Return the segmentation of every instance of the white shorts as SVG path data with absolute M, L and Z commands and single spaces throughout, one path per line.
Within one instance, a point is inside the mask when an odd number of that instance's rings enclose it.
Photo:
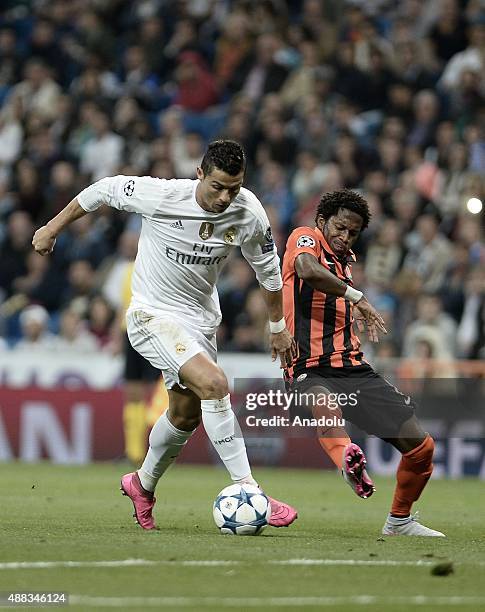
M 173 316 L 172 314 L 156 315 L 149 314 L 141 310 L 127 312 L 127 331 L 130 342 L 134 349 L 151 363 L 156 368 L 162 372 L 166 388 L 170 389 L 177 384 L 184 387 L 180 382 L 179 375 L 180 368 L 190 359 L 204 350 L 215 363 L 217 359 L 216 334 L 206 335 L 189 323 Z

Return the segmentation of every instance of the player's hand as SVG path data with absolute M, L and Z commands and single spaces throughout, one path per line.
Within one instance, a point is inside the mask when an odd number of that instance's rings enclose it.
M 36 252 L 42 255 L 47 255 L 53 251 L 56 240 L 48 226 L 43 226 L 35 232 L 32 240 L 32 244 Z
M 270 333 L 270 343 L 272 356 L 272 360 L 275 361 L 279 354 L 281 368 L 290 367 L 296 355 L 296 343 L 293 337 L 287 329 L 285 329 L 278 333 Z
M 382 317 L 374 307 L 367 301 L 365 297 L 363 297 L 355 306 L 356 312 L 354 316 L 355 321 L 360 332 L 364 332 L 367 326 L 368 337 L 371 342 L 379 342 L 379 331 L 387 335 L 387 330 L 385 326 L 385 323 Z

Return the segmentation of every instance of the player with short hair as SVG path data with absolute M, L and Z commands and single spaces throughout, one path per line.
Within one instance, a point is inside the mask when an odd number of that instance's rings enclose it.
M 366 325 L 370 341 L 378 341 L 378 332 L 386 332 L 383 319 L 361 292 L 353 287 L 351 267 L 355 257 L 351 249 L 361 232 L 368 226 L 370 215 L 367 203 L 359 194 L 349 190 L 339 190 L 324 195 L 318 205 L 315 228 L 299 227 L 289 237 L 283 261 L 284 311 L 289 330 L 295 336 L 298 354 L 284 375 L 290 390 L 324 397 L 331 393 L 342 394 L 345 400 L 338 412 L 361 429 L 388 441 L 403 454 L 397 472 L 397 483 L 391 509 L 382 531 L 385 535 L 443 536 L 444 534 L 421 525 L 411 514 L 412 504 L 418 499 L 432 473 L 434 441 L 421 427 L 414 413 L 415 406 L 411 398 L 403 394 L 377 374 L 363 358 L 359 340 L 352 327 L 355 321 L 362 332 Z M 352 443 L 343 427 L 319 431 L 319 441 L 342 473 L 345 479 L 360 497 L 367 498 L 374 492 L 374 486 L 365 468 L 366 460 L 360 447 Z M 314 400 L 312 408 L 317 412 L 324 410 Z M 355 402 L 347 401 L 351 393 L 357 393 Z
M 197 180 L 126 176 L 104 178 L 86 188 L 55 217 L 35 233 L 33 243 L 35 250 L 44 255 L 53 251 L 56 237 L 68 224 L 105 204 L 118 209 L 142 214 L 142 227 L 133 276 L 131 304 L 127 312 L 127 331 L 132 346 L 154 366 L 162 371 L 169 394 L 169 410 L 158 419 L 149 435 L 149 449 L 140 470 L 123 476 L 120 487 L 132 500 L 137 521 L 145 529 L 155 528 L 152 512 L 155 501 L 154 491 L 159 479 L 179 454 L 201 420 L 209 437 L 234 482 L 254 484 L 243 438 L 231 405 L 228 382 L 222 369 L 217 365 L 216 334 L 221 318 L 216 281 L 232 249 L 238 246 L 256 273 L 268 310 L 270 322 L 270 342 L 273 359 L 279 356 L 282 366 L 290 364 L 295 354 L 294 340 L 286 328 L 282 306 L 282 281 L 277 254 L 267 216 L 260 202 L 252 192 L 242 187 L 246 164 L 244 151 L 238 143 L 221 139 L 210 144 L 197 171 Z M 270 525 L 287 526 L 297 517 L 296 511 L 288 505 L 270 498 L 272 510 Z

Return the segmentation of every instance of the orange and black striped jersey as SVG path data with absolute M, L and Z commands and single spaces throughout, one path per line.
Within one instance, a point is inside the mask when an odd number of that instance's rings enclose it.
M 287 242 L 283 263 L 283 293 L 284 313 L 288 329 L 294 335 L 298 349 L 297 357 L 286 373 L 287 377 L 291 379 L 306 369 L 318 366 L 330 366 L 336 368 L 359 366 L 365 364 L 360 348 L 360 341 L 353 328 L 353 304 L 344 298 L 324 293 L 313 288 L 298 277 L 295 268 L 295 261 L 300 253 L 309 253 L 316 257 L 322 266 L 347 284 L 352 285 L 351 261 L 355 261 L 355 256 L 351 250 L 346 259 L 338 258 L 327 243 L 319 228 L 299 227 L 293 231 Z

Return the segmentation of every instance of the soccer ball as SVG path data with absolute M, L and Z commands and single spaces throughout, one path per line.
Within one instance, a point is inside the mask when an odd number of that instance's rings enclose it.
M 235 535 L 259 535 L 268 523 L 271 513 L 271 505 L 265 494 L 256 486 L 248 484 L 233 484 L 223 489 L 218 495 L 213 506 L 213 516 L 216 524 L 222 534 Z

